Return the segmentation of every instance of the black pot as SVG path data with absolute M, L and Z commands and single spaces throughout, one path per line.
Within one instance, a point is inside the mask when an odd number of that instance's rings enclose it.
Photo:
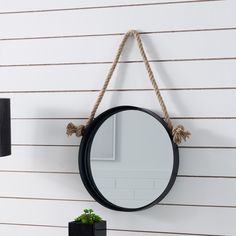
M 100 223 L 88 224 L 83 224 L 79 222 L 73 221 L 74 222 L 69 222 L 69 226 L 68 228 L 69 232 L 69 236 L 106 236 L 106 221 L 98 222 Z

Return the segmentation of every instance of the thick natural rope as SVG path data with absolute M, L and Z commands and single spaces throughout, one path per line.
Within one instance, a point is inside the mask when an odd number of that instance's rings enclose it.
M 110 81 L 112 77 L 114 71 L 117 65 L 122 52 L 127 40 L 130 36 L 133 36 L 137 41 L 138 47 L 146 68 L 148 75 L 153 87 L 161 107 L 162 111 L 164 115 L 164 119 L 168 126 L 168 127 L 172 132 L 173 137 L 173 141 L 177 144 L 181 143 L 182 139 L 186 140 L 190 135 L 190 133 L 189 132 L 184 130 L 184 127 L 180 125 L 173 129 L 173 125 L 171 121 L 166 107 L 157 84 L 155 80 L 154 75 L 152 71 L 145 52 L 143 46 L 140 36 L 138 32 L 134 30 L 130 30 L 124 35 L 123 39 L 120 44 L 116 55 L 102 88 L 100 91 L 96 101 L 89 117 L 85 125 L 76 126 L 72 123 L 68 124 L 67 129 L 67 135 L 72 135 L 74 132 L 78 138 L 79 137 L 82 136 L 84 131 L 88 125 L 92 122 L 95 116 L 97 109 L 101 102 Z

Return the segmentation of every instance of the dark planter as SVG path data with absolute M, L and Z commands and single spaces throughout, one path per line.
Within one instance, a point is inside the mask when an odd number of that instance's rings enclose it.
M 69 222 L 69 226 L 68 228 L 69 232 L 69 236 L 106 236 L 106 221 L 98 222 L 100 223 L 88 224 L 83 224 L 79 222 L 73 221 L 74 222 Z

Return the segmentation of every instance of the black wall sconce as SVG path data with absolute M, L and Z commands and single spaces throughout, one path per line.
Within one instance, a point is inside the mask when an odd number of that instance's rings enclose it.
M 8 98 L 0 98 L 0 157 L 11 155 L 11 124 L 10 105 L 10 99 Z

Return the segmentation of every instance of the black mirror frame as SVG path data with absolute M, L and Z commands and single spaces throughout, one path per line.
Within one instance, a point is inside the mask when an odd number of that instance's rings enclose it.
M 92 197 L 103 206 L 113 210 L 129 212 L 134 211 L 143 210 L 151 207 L 155 205 L 161 201 L 168 193 L 172 187 L 175 181 L 178 172 L 179 162 L 179 157 L 178 146 L 172 141 L 172 137 L 171 132 L 167 126 L 166 122 L 160 117 L 155 113 L 147 109 L 131 106 L 118 106 L 105 111 L 94 119 L 86 129 L 84 133 L 80 144 L 79 155 L 79 169 L 82 181 L 85 187 Z M 159 197 L 155 200 L 149 204 L 142 207 L 136 208 L 125 208 L 114 204 L 110 202 L 101 194 L 94 181 L 91 170 L 90 161 L 90 152 L 93 139 L 97 131 L 104 121 L 114 114 L 126 110 L 136 110 L 144 112 L 152 116 L 158 120 L 164 127 L 169 135 L 170 139 L 172 143 L 173 151 L 173 167 L 171 176 L 168 184 L 165 189 Z

